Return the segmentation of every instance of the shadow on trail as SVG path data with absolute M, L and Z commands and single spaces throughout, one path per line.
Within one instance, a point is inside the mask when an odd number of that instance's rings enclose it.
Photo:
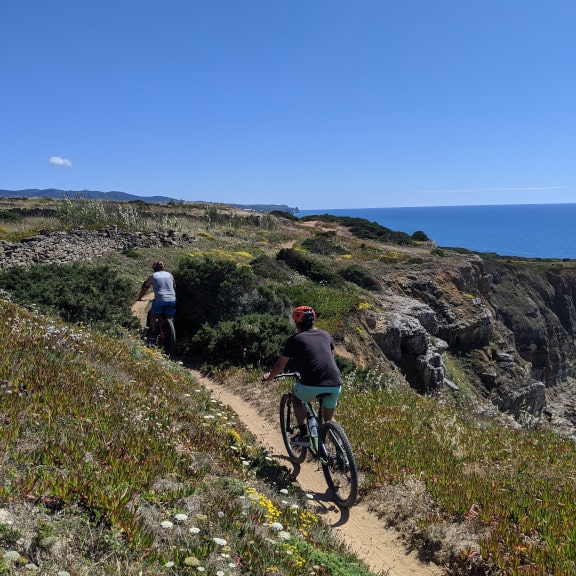
M 305 487 L 301 487 L 308 500 L 308 505 L 315 514 L 322 516 L 326 524 L 333 528 L 345 525 L 350 520 L 350 513 L 349 509 L 339 506 L 334 500 L 330 489 L 327 489 L 323 492 Z M 290 474 L 296 481 L 303 467 L 299 464 L 293 463 L 287 455 L 281 454 L 272 454 L 274 459 L 286 464 L 288 468 L 292 468 Z M 310 466 L 314 462 L 308 462 Z M 316 471 L 321 473 L 320 468 Z

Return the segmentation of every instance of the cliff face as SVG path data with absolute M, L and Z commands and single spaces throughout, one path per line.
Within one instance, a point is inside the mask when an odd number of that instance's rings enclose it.
M 554 415 L 572 427 L 576 426 L 576 411 L 573 399 L 576 352 L 574 342 L 576 331 L 576 272 L 573 268 L 552 267 L 528 261 L 499 262 L 472 255 L 452 255 L 410 269 L 397 269 L 385 274 L 383 281 L 388 293 L 381 298 L 381 312 L 370 311 L 365 314 L 365 326 L 387 358 L 400 367 L 413 387 L 424 392 L 433 391 L 446 384 L 453 386 L 447 379 L 441 352 L 445 350 L 463 357 L 477 379 L 476 386 L 502 411 L 520 418 L 526 414 L 538 417 L 544 414 L 550 417 L 554 406 Z

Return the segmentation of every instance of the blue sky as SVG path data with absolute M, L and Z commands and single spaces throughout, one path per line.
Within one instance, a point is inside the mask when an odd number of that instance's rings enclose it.
M 279 203 L 304 209 L 576 202 L 576 149 L 576 2 L 572 0 L 223 0 L 59 0 L 11 0 L 3 3 L 0 15 L 0 189 L 59 188 L 66 190 L 116 190 L 143 196 L 162 195 L 184 200 L 238 203 Z

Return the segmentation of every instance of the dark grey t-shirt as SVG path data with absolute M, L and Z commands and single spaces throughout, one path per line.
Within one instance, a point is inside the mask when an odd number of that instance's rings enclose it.
M 302 384 L 309 386 L 321 386 L 328 387 L 341 385 L 341 375 L 333 356 L 334 346 L 331 335 L 322 330 L 309 329 L 298 333 L 292 336 L 286 341 L 282 355 L 291 358 L 290 368 L 300 373 Z

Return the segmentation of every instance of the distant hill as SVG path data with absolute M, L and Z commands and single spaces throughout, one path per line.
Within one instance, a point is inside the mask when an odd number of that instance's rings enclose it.
M 118 191 L 113 191 L 107 192 L 84 190 L 78 191 L 67 191 L 56 189 L 27 189 L 15 191 L 5 190 L 0 190 L 0 197 L 37 198 L 37 197 L 58 198 L 66 197 L 75 198 L 85 198 L 90 199 L 128 202 L 133 201 L 140 201 L 152 203 L 165 203 L 174 202 L 178 203 L 183 201 L 174 198 L 163 196 L 144 196 L 134 195 Z M 284 205 L 253 204 L 228 204 L 235 207 L 263 212 L 282 211 L 294 214 L 298 212 L 298 208 L 295 208 Z M 201 200 L 196 201 L 197 202 L 205 202 Z M 214 202 L 206 202 L 210 204 Z
M 117 191 L 106 192 L 85 190 L 77 191 L 67 191 L 56 189 L 26 189 L 16 191 L 0 190 L 0 196 L 5 197 L 26 197 L 30 198 L 35 197 L 60 198 L 65 197 L 75 198 L 77 197 L 91 199 L 118 201 L 139 201 L 164 203 L 171 202 L 177 201 L 169 197 L 161 196 L 144 197 Z

